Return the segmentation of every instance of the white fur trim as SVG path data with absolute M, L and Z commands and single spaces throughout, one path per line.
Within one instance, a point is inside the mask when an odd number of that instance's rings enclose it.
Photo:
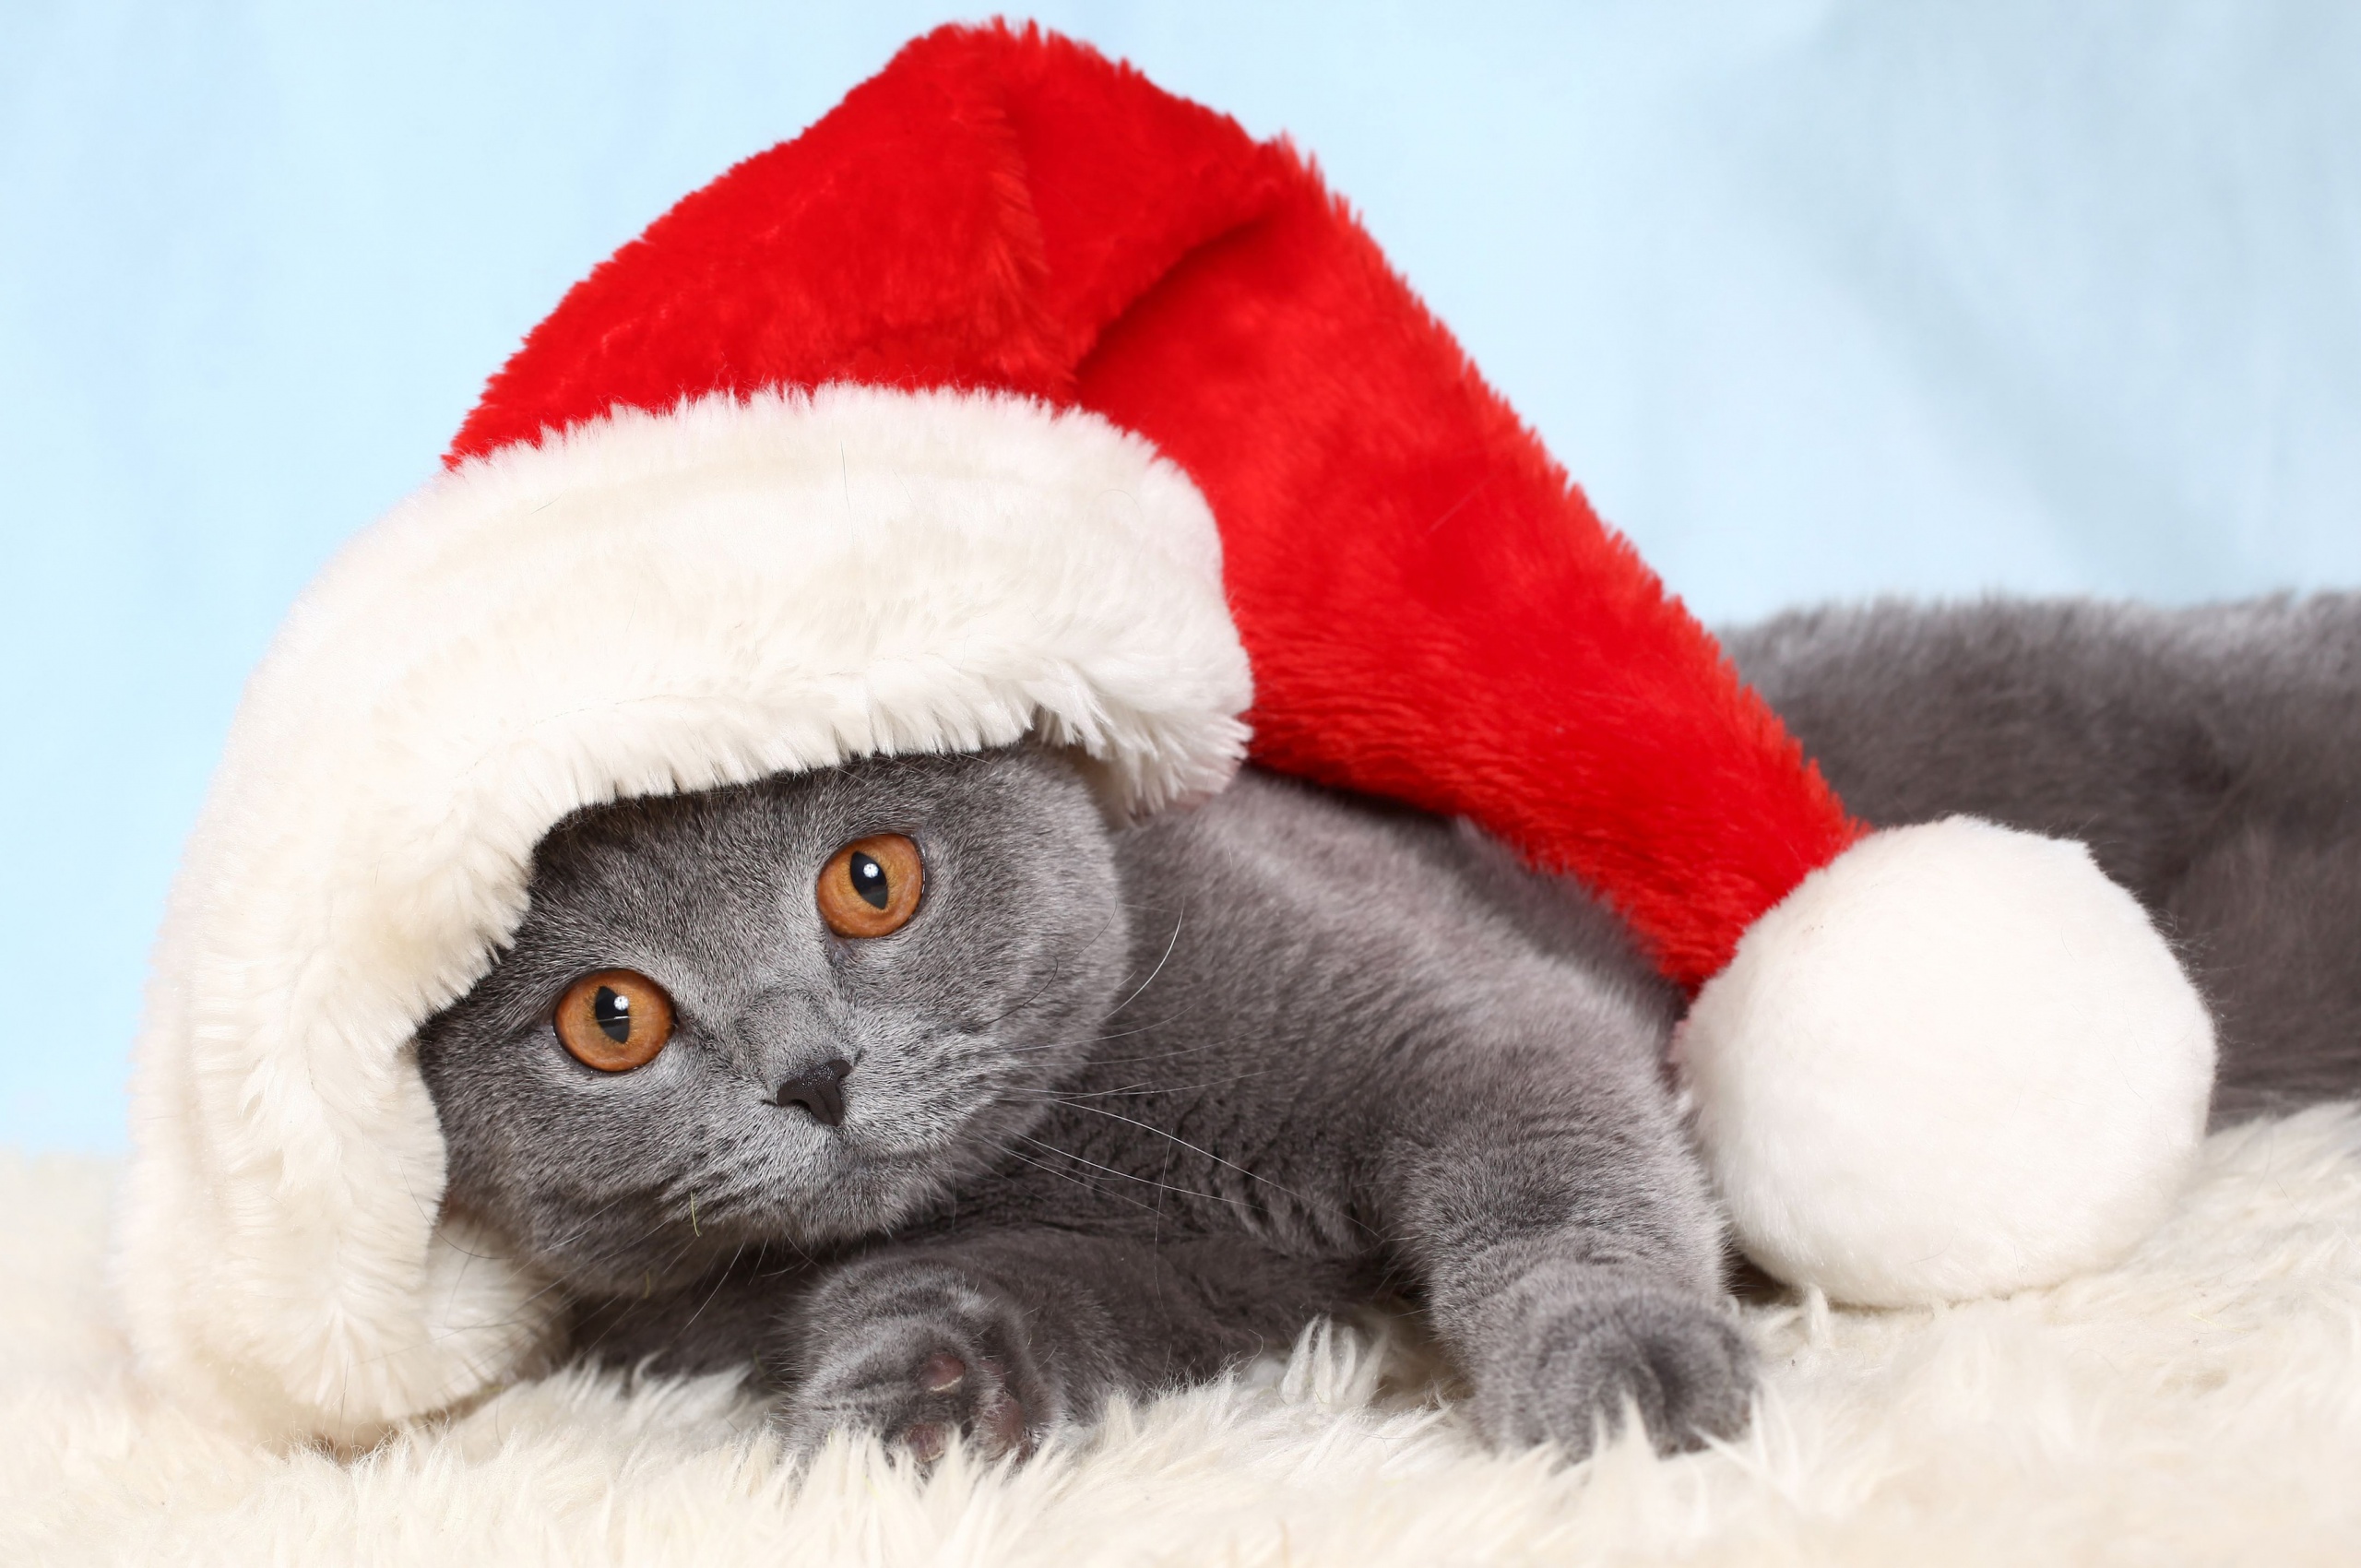
M 2082 846 L 1958 818 L 1874 834 L 1807 880 L 1747 932 L 1732 963 L 1702 992 L 1676 1047 L 1705 1155 L 1747 1253 L 1777 1277 L 1858 1304 L 1896 1305 L 2006 1293 L 2114 1264 L 2162 1218 L 2194 1161 L 2203 1132 L 2215 1054 L 2211 1020 L 2202 1001 L 2134 899 L 2102 874 Z
M 418 1022 L 467 990 L 521 916 L 529 851 L 547 827 L 582 805 L 825 766 L 862 754 L 974 750 L 1037 734 L 1087 753 L 1115 809 L 1136 812 L 1219 788 L 1242 756 L 1250 675 L 1222 595 L 1218 534 L 1194 487 L 1143 442 L 1097 419 L 1006 397 L 836 387 L 802 395 L 699 400 L 663 416 L 629 412 L 446 473 L 351 543 L 304 597 L 250 684 L 171 900 L 139 1048 L 117 1271 L 141 1365 L 159 1387 L 263 1432 L 363 1440 L 393 1419 L 445 1406 L 508 1375 L 540 1333 L 535 1283 L 436 1229 L 445 1150 L 408 1042 Z

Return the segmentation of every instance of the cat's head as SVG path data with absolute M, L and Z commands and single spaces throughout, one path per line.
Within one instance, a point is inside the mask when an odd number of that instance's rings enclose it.
M 907 1218 L 954 1182 L 1000 1158 L 1114 1007 L 1129 936 L 1107 826 L 1077 769 L 1060 754 L 1030 747 L 967 755 L 873 760 L 743 787 L 599 807 L 567 819 L 535 851 L 528 915 L 489 975 L 419 1032 L 419 1059 L 450 1151 L 446 1204 L 499 1231 L 538 1265 L 587 1289 L 635 1289 L 771 1239 L 806 1247 L 874 1232 Z

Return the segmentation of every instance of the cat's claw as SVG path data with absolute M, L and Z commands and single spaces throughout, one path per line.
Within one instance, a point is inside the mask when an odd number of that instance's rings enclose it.
M 1491 1441 L 1508 1448 L 1549 1442 L 1575 1459 L 1589 1454 L 1603 1435 L 1619 1431 L 1628 1412 L 1636 1412 L 1657 1453 L 1669 1454 L 1699 1448 L 1710 1438 L 1737 1436 L 1747 1426 L 1755 1378 L 1755 1352 L 1739 1327 L 1716 1305 L 1682 1290 L 1641 1286 L 1528 1301 L 1525 1313 L 1477 1372 L 1473 1415 Z

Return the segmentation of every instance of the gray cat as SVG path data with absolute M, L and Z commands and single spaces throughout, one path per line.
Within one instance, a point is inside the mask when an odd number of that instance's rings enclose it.
M 1601 909 L 1465 827 L 1251 771 L 1201 809 L 1110 829 L 1068 758 L 1025 747 L 973 756 L 879 759 L 749 787 L 593 809 L 558 826 L 537 851 L 528 916 L 490 975 L 420 1033 L 420 1060 L 451 1149 L 447 1204 L 504 1237 L 567 1293 L 572 1353 L 683 1371 L 758 1366 L 794 1439 L 846 1425 L 882 1432 L 931 1458 L 960 1433 L 989 1454 L 1022 1452 L 1117 1394 L 1203 1379 L 1323 1313 L 1388 1296 L 1415 1304 L 1465 1381 L 1476 1423 L 1503 1446 L 1551 1440 L 1579 1454 L 1633 1410 L 1665 1449 L 1743 1426 L 1753 1369 L 1723 1294 L 1722 1235 L 1660 1065 L 1679 1004 Z M 2178 937 L 2224 1016 L 2223 1115 L 2361 1090 L 2361 599 L 2172 612 L 2064 605 L 1869 610 L 1785 618 L 1728 639 L 1734 657 L 1779 707 L 1856 811 L 1882 825 L 1964 812 L 2082 838 Z

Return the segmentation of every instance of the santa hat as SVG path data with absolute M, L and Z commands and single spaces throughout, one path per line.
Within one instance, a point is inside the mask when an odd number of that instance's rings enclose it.
M 1866 834 L 1702 629 L 1587 504 L 1301 159 L 1063 39 L 988 27 L 921 38 L 817 125 L 693 194 L 574 289 L 488 387 L 434 481 L 351 543 L 304 597 L 249 687 L 170 906 L 140 1053 L 118 1277 L 141 1363 L 158 1385 L 262 1431 L 351 1439 L 465 1397 L 529 1364 L 551 1303 L 540 1282 L 439 1216 L 445 1148 L 409 1042 L 421 1021 L 468 990 L 519 921 L 534 843 L 568 812 L 616 797 L 699 789 L 881 753 L 972 750 L 1037 735 L 1087 754 L 1112 811 L 1145 814 L 1217 790 L 1241 759 L 1471 820 L 1617 908 L 1667 976 L 1698 994 L 1677 1047 L 1701 1142 L 1746 1250 L 1783 1277 L 1860 1302 L 1907 1302 L 2013 1289 L 2110 1261 L 2157 1220 L 2202 1131 L 2213 1054 L 2207 1014 L 2143 914 L 2077 847 L 1963 821 Z

